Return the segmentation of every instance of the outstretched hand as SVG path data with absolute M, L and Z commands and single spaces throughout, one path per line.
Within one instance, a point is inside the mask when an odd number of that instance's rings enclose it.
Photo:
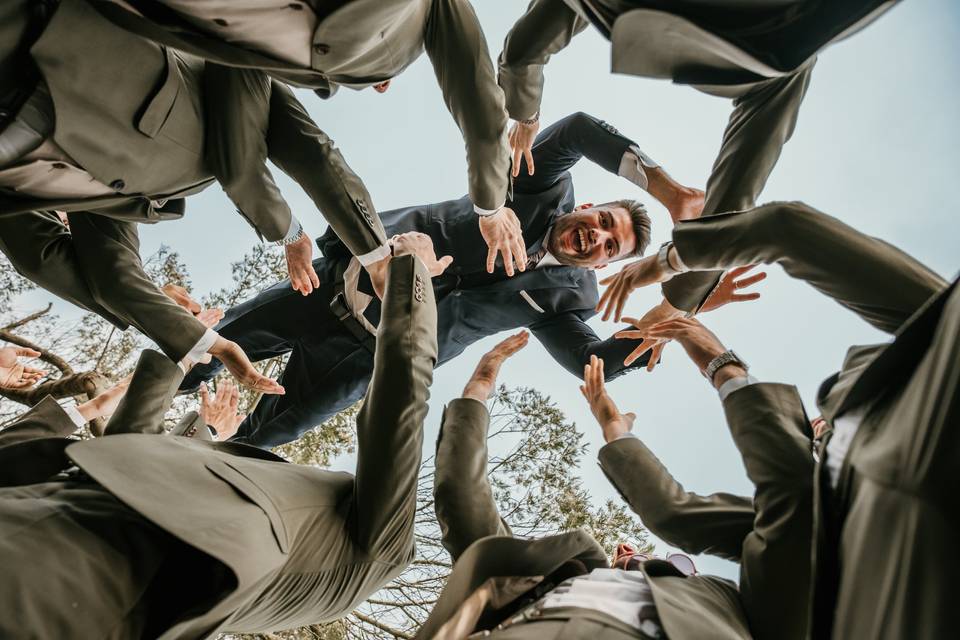
M 701 307 L 700 312 L 705 313 L 716 309 L 732 302 L 741 302 L 754 300 L 760 297 L 760 292 L 741 293 L 737 292 L 767 278 L 767 273 L 762 271 L 742 278 L 757 265 L 748 265 L 735 268 L 726 273 L 719 283 Z
M 453 261 L 453 257 L 449 255 L 437 258 L 432 238 L 427 234 L 411 231 L 393 237 L 394 255 L 399 256 L 410 254 L 416 255 L 424 264 L 432 277 L 436 277 L 442 274 Z
M 162 286 L 161 291 L 177 304 L 185 309 L 192 314 L 207 328 L 211 328 L 217 324 L 223 318 L 224 313 L 221 309 L 213 308 L 203 308 L 189 293 L 184 287 L 172 283 Z
M 657 255 L 651 255 L 627 265 L 619 273 L 601 280 L 599 284 L 607 286 L 596 307 L 596 311 L 603 313 L 602 318 L 605 322 L 612 316 L 615 322 L 620 322 L 623 309 L 630 294 L 636 289 L 669 279 L 668 275 L 664 273 L 657 259 Z
M 717 337 L 698 320 L 694 318 L 676 318 L 653 325 L 646 333 L 649 338 L 675 340 L 681 344 L 693 363 L 703 374 L 712 360 L 727 350 Z M 716 377 L 713 382 L 717 383 Z
M 606 442 L 610 442 L 631 431 L 636 417 L 634 413 L 621 414 L 614 402 L 606 392 L 604 378 L 604 361 L 591 354 L 590 362 L 585 365 L 583 377 L 585 383 L 579 388 L 586 399 L 594 416 L 601 427 Z
M 667 340 L 648 337 L 648 331 L 652 326 L 670 319 L 681 317 L 683 314 L 664 299 L 660 304 L 654 307 L 639 319 L 628 317 L 622 319 L 633 325 L 634 329 L 621 330 L 614 335 L 619 339 L 640 339 L 641 343 L 624 359 L 624 366 L 630 366 L 649 350 L 651 354 L 646 369 L 651 372 L 657 364 Z
M 233 436 L 247 415 L 237 413 L 239 401 L 239 389 L 231 380 L 226 380 L 220 384 L 215 395 L 212 398 L 205 382 L 200 385 L 200 405 L 199 414 L 202 420 L 216 431 L 219 440 L 226 440 Z
M 219 336 L 208 352 L 220 360 L 228 370 L 241 384 L 266 394 L 274 394 L 283 395 L 286 391 L 278 382 L 261 374 L 253 365 L 238 344 Z
M 512 277 L 515 273 L 514 266 L 522 272 L 526 270 L 527 258 L 521 225 L 515 213 L 511 208 L 504 206 L 496 214 L 479 217 L 479 226 L 481 234 L 488 247 L 488 253 L 486 267 L 488 273 L 493 273 L 498 253 L 502 254 L 505 270 L 508 277 Z
M 107 417 L 113 414 L 121 401 L 128 389 L 134 374 L 130 374 L 102 393 L 87 401 L 77 405 L 77 410 L 87 423 L 97 418 Z
M 512 175 L 515 179 L 519 174 L 521 155 L 526 162 L 528 175 L 533 175 L 535 171 L 532 149 L 533 144 L 539 130 L 539 118 L 531 122 L 515 122 L 509 133 L 509 143 L 512 154 Z
M 319 278 L 313 266 L 312 261 L 313 242 L 308 235 L 303 234 L 298 240 L 284 246 L 288 272 L 292 288 L 305 296 L 310 294 L 315 288 L 320 286 Z
M 16 346 L 0 347 L 0 389 L 24 389 L 32 386 L 46 374 L 43 370 L 23 365 L 18 358 L 32 358 L 39 357 L 41 353 L 31 348 Z
M 529 334 L 525 329 L 507 338 L 496 345 L 481 358 L 471 378 L 466 385 L 462 394 L 464 398 L 471 398 L 484 402 L 491 396 L 502 364 L 526 345 L 529 339 Z

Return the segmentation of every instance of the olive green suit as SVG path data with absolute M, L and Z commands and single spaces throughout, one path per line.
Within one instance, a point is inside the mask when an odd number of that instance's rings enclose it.
M 752 499 L 723 493 L 701 496 L 686 492 L 638 438 L 622 438 L 605 445 L 598 454 L 603 471 L 650 530 L 669 543 L 691 553 L 710 553 L 741 563 L 740 588 L 725 579 L 700 575 L 686 577 L 666 561 L 652 560 L 641 566 L 651 589 L 661 625 L 669 638 L 804 638 L 808 606 L 813 461 L 804 431 L 807 421 L 796 389 L 781 384 L 757 384 L 731 393 L 724 402 L 727 421 L 756 492 Z M 588 570 L 608 566 L 604 552 L 588 534 L 579 530 L 537 540 L 516 540 L 498 514 L 487 477 L 486 441 L 489 416 L 485 406 L 473 399 L 458 399 L 447 407 L 437 449 L 435 507 L 443 534 L 443 543 L 456 561 L 448 583 L 418 638 L 458 639 L 473 631 L 495 628 L 517 608 L 516 599 L 568 561 L 580 560 Z M 592 610 L 567 608 L 541 611 L 531 620 L 493 632 L 494 638 L 639 638 L 640 633 Z M 482 607 L 474 604 L 483 588 L 492 594 Z
M 573 37 L 592 23 L 611 41 L 612 72 L 666 80 L 733 100 L 733 109 L 707 184 L 703 216 L 753 207 L 792 132 L 819 52 L 824 47 L 859 30 L 895 4 L 895 0 L 754 0 L 718 0 L 710 3 L 697 0 L 532 0 L 526 12 L 510 30 L 499 58 L 499 81 L 504 90 L 508 113 L 515 119 L 528 118 L 539 111 L 544 81 L 543 69 L 552 55 L 566 47 Z M 696 310 L 718 282 L 720 273 L 687 274 L 664 285 L 664 295 L 673 306 L 682 310 Z
M 327 13 L 318 10 L 309 67 L 298 65 L 221 39 L 204 32 L 156 0 L 130 2 L 144 15 L 139 16 L 108 0 L 91 0 L 91 4 L 114 22 L 142 36 L 223 65 L 260 69 L 285 82 L 315 89 L 321 97 L 329 97 L 340 85 L 367 86 L 395 78 L 426 51 L 429 56 L 446 104 L 465 140 L 470 198 L 476 206 L 489 210 L 503 205 L 508 189 L 510 161 L 506 135 L 507 119 L 484 35 L 469 0 L 352 0 L 330 3 L 334 8 Z M 213 19 L 229 23 L 235 18 L 221 2 Z M 283 40 L 287 33 L 261 33 L 261 37 Z M 289 3 L 280 3 L 276 11 L 290 13 Z
M 862 638 L 947 637 L 954 635 L 955 598 L 949 582 L 960 569 L 956 499 L 960 464 L 960 387 L 960 289 L 890 244 L 860 233 L 837 220 L 799 203 L 773 203 L 743 213 L 727 214 L 679 224 L 672 234 L 679 256 L 693 270 L 724 269 L 743 264 L 778 262 L 791 277 L 806 281 L 877 328 L 894 336 L 891 343 L 850 347 L 840 372 L 824 387 L 818 403 L 823 416 L 834 428 L 820 452 L 829 460 L 829 438 L 835 437 L 837 419 L 850 412 L 865 411 L 841 467 L 837 489 L 831 489 L 821 464 L 815 475 L 814 589 L 811 628 L 812 637 Z
M 412 255 L 395 258 L 390 267 L 376 350 L 374 375 L 363 407 L 357 417 L 358 452 L 357 475 L 289 464 L 266 451 L 242 445 L 138 433 L 115 433 L 95 440 L 73 443 L 60 439 L 41 439 L 0 449 L 0 519 L 8 515 L 3 498 L 13 491 L 30 506 L 19 494 L 57 489 L 49 483 L 20 486 L 39 479 L 27 469 L 14 476 L 5 472 L 7 459 L 30 459 L 37 467 L 46 463 L 46 448 L 60 442 L 61 466 L 67 458 L 128 509 L 122 521 L 133 520 L 137 532 L 129 540 L 165 539 L 146 525 L 184 543 L 174 550 L 183 569 L 173 577 L 172 590 L 147 599 L 140 616 L 104 616 L 114 600 L 130 597 L 129 590 L 107 581 L 102 588 L 96 580 L 127 580 L 121 569 L 132 562 L 128 555 L 100 560 L 120 567 L 106 577 L 82 575 L 85 566 L 94 571 L 96 565 L 80 563 L 78 580 L 87 582 L 79 615 L 69 605 L 83 594 L 61 601 L 43 599 L 48 580 L 17 553 L 17 545 L 33 545 L 32 531 L 0 545 L 3 565 L 16 573 L 24 599 L 35 603 L 25 612 L 6 609 L 21 596 L 7 594 L 0 601 L 0 636 L 34 629 L 49 630 L 48 637 L 103 637 L 102 629 L 112 629 L 112 637 L 126 637 L 150 628 L 161 638 L 201 638 L 224 631 L 265 632 L 333 620 L 346 614 L 401 571 L 414 557 L 413 531 L 417 481 L 422 445 L 422 428 L 437 351 L 435 302 L 426 267 Z M 166 381 L 155 386 L 167 403 L 181 376 L 171 369 Z M 201 558 L 195 570 L 185 563 L 183 546 Z M 53 532 L 46 536 L 54 551 L 69 544 Z M 213 582 L 207 591 L 195 591 L 197 583 Z M 191 599 L 182 596 L 177 589 L 195 589 Z M 70 623 L 70 619 L 90 621 L 90 627 Z M 158 626 L 157 611 L 166 614 Z M 144 544 L 150 556 L 154 545 Z M 154 594 L 152 583 L 145 593 Z
M 56 111 L 55 142 L 98 180 L 117 189 L 115 194 L 86 198 L 42 199 L 0 189 L 0 247 L 21 274 L 67 300 L 106 318 L 119 327 L 135 326 L 156 342 L 172 360 L 180 360 L 198 341 L 206 329 L 191 315 L 163 295 L 142 271 L 136 223 L 180 218 L 184 213 L 181 198 L 210 185 L 215 176 L 262 239 L 281 240 L 291 227 L 291 213 L 264 164 L 267 158 L 300 183 L 350 249 L 362 256 L 385 243 L 384 232 L 364 186 L 328 137 L 319 130 L 289 89 L 258 72 L 222 68 L 154 44 L 113 25 L 80 0 L 63 0 L 30 52 L 51 91 Z M 17 1 L 0 9 L 3 18 L 14 22 L 23 12 Z M 51 210 L 70 211 L 70 229 L 65 228 Z

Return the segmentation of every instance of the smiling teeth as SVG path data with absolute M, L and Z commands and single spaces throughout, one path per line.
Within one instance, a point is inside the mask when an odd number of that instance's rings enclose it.
M 578 249 L 581 253 L 585 251 L 586 241 L 584 237 L 584 233 L 582 229 L 577 229 L 577 235 L 579 242 L 579 247 Z

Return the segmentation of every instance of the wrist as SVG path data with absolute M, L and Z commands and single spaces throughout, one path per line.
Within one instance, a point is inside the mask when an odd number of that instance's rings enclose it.
M 731 379 L 745 377 L 748 375 L 747 370 L 737 363 L 729 363 L 716 371 L 712 381 L 713 386 L 718 389 L 725 383 Z
M 80 404 L 76 405 L 77 412 L 81 415 L 85 422 L 89 422 L 97 418 L 101 417 L 99 409 L 98 409 L 96 400 L 89 400 Z
M 605 442 L 608 443 L 615 441 L 625 434 L 629 432 L 629 429 L 624 425 L 622 421 L 616 420 L 601 426 Z

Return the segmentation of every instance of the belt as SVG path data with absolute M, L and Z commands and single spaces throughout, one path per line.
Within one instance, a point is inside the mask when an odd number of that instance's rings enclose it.
M 375 352 L 376 337 L 361 324 L 347 303 L 345 292 L 344 272 L 348 261 L 342 261 L 337 265 L 334 288 L 335 294 L 329 305 L 330 310 L 353 337 L 366 349 L 371 353 Z

